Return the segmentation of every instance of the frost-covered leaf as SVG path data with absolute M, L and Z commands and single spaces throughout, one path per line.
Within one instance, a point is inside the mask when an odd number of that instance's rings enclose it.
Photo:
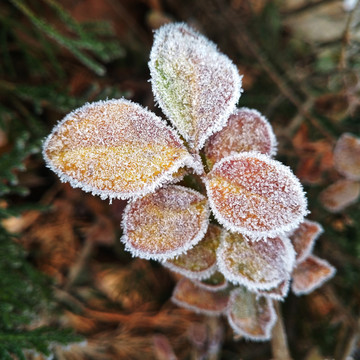
M 317 239 L 323 231 L 322 226 L 318 223 L 310 220 L 306 220 L 300 224 L 298 228 L 296 228 L 289 238 L 291 241 L 296 253 L 296 260 L 298 263 L 301 262 L 310 254 Z
M 133 201 L 128 204 L 124 212 L 123 219 L 123 226 L 124 234 L 122 238 L 126 249 L 136 256 L 147 259 L 166 260 L 172 258 L 185 252 L 190 249 L 200 241 L 204 236 L 207 230 L 209 213 L 207 199 L 199 193 L 191 189 L 180 186 L 173 185 L 159 189 L 156 193 L 149 194 L 144 197 Z
M 172 179 L 171 175 L 184 165 L 192 166 L 193 161 L 177 134 L 161 119 L 151 112 L 134 103 L 123 99 L 117 100 L 101 101 L 85 105 L 66 116 L 54 129 L 44 143 L 43 152 L 48 167 L 58 174 L 62 181 L 68 181 L 74 187 L 79 187 L 86 191 L 105 198 L 119 198 L 124 199 L 142 195 L 153 191 L 158 187 Z
M 315 256 L 311 255 L 304 260 L 304 261 L 297 265 L 292 275 L 293 279 L 292 286 L 292 291 L 297 295 L 308 294 L 317 288 L 321 286 L 328 280 L 334 276 L 335 272 L 335 268 L 326 261 Z
M 340 212 L 348 206 L 354 203 L 358 200 L 360 192 L 360 183 L 353 181 L 345 179 L 341 179 L 331 185 L 321 192 L 320 196 L 320 200 L 323 205 L 328 211 L 333 212 Z
M 197 286 L 190 280 L 186 278 L 182 278 L 177 284 L 173 292 L 172 301 L 179 306 L 192 310 L 196 312 L 208 315 L 220 315 L 226 310 L 228 302 L 229 296 L 226 291 L 219 291 L 215 292 L 206 290 Z
M 192 148 L 200 149 L 208 137 L 222 128 L 226 123 L 229 116 L 234 110 L 240 95 L 241 87 L 241 79 L 235 66 L 229 58 L 219 52 L 214 44 L 198 33 L 183 23 L 163 25 L 156 33 L 153 46 L 150 56 L 149 66 L 153 91 L 156 99 L 161 108 Z
M 344 133 L 338 140 L 335 147 L 334 152 L 334 163 L 335 167 L 340 173 L 346 177 L 351 180 L 360 180 L 360 138 L 353 135 L 349 133 Z
M 226 279 L 234 283 L 243 285 L 253 290 L 258 289 L 268 290 L 273 288 L 280 284 L 283 280 L 288 278 L 294 264 L 295 258 L 295 253 L 289 239 L 284 237 L 268 238 L 258 241 L 248 241 L 244 235 L 223 231 L 221 242 L 217 252 L 219 270 L 223 273 Z
M 307 212 L 307 202 L 301 184 L 289 168 L 277 161 L 271 159 L 267 156 L 256 152 L 246 152 L 226 157 L 216 164 L 208 176 L 206 184 L 210 206 L 217 220 L 229 230 L 247 235 L 253 238 L 274 237 L 294 229 L 303 219 Z
M 209 138 L 206 144 L 205 151 L 208 164 L 210 168 L 221 159 L 234 153 L 256 151 L 271 156 L 275 155 L 277 142 L 271 126 L 265 117 L 256 110 L 245 108 L 238 109 L 230 116 L 226 126 L 220 131 Z
M 208 277 L 216 271 L 216 251 L 220 242 L 221 229 L 217 226 L 210 224 L 204 238 L 193 248 L 176 258 L 169 260 L 163 264 L 170 269 L 192 279 L 203 279 Z
M 192 280 L 198 287 L 203 288 L 206 290 L 211 291 L 217 291 L 224 290 L 228 285 L 228 283 L 223 274 L 218 271 L 217 271 L 207 279 L 199 280 Z
M 289 279 L 282 281 L 278 286 L 269 290 L 255 290 L 255 294 L 256 293 L 263 296 L 268 297 L 275 300 L 283 301 L 287 295 L 290 287 L 290 283 Z
M 271 331 L 276 321 L 277 317 L 272 301 L 268 298 L 259 296 L 241 287 L 240 287 L 233 290 L 230 295 L 228 311 L 227 315 L 229 323 L 235 332 L 247 339 L 258 341 L 265 341 L 271 339 Z

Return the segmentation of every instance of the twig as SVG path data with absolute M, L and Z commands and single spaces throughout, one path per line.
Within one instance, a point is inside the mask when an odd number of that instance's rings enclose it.
M 339 61 L 339 67 L 342 71 L 346 68 L 347 64 L 347 47 L 350 42 L 351 32 L 351 26 L 354 16 L 354 15 L 359 8 L 360 10 L 360 0 L 358 0 L 355 6 L 351 11 L 348 16 L 346 24 L 342 38 L 342 42 Z
M 282 317 L 280 306 L 278 301 L 274 301 L 274 305 L 277 315 L 277 321 L 273 329 L 272 334 L 271 344 L 273 357 L 274 360 L 292 360 L 288 346 L 287 339 Z

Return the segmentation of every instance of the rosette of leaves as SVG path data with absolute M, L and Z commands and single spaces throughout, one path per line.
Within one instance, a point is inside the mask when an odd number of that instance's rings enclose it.
M 170 122 L 167 122 L 141 106 L 125 99 L 103 101 L 85 105 L 66 116 L 54 129 L 44 143 L 43 153 L 48 167 L 58 174 L 60 179 L 102 198 L 129 200 L 123 216 L 123 242 L 128 251 L 140 258 L 157 260 L 186 277 L 175 288 L 173 300 L 194 310 L 216 315 L 227 312 L 231 324 L 236 324 L 235 330 L 251 339 L 264 340 L 269 338 L 275 318 L 271 297 L 267 295 L 280 290 L 283 297 L 295 264 L 295 252 L 289 236 L 303 221 L 307 211 L 307 202 L 301 184 L 289 168 L 272 158 L 276 152 L 276 140 L 270 124 L 258 111 L 245 108 L 235 108 L 241 93 L 241 78 L 234 64 L 224 55 L 220 53 L 214 44 L 186 25 L 177 23 L 164 26 L 157 31 L 149 62 L 152 87 L 156 101 Z M 179 184 L 184 174 L 192 176 L 203 192 Z M 210 224 L 210 212 L 215 220 Z

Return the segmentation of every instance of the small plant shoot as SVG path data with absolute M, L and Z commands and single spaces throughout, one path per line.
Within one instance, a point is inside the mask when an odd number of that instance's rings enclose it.
M 66 116 L 54 129 L 44 142 L 43 153 L 47 166 L 59 176 L 60 180 L 105 199 L 127 199 L 128 203 L 124 211 L 122 225 L 124 247 L 135 257 L 156 260 L 182 277 L 174 289 L 172 300 L 178 305 L 207 315 L 226 316 L 235 333 L 247 339 L 258 341 L 269 340 L 276 320 L 273 301 L 283 300 L 287 295 L 290 285 L 295 294 L 307 294 L 330 278 L 335 272 L 331 265 L 312 254 L 314 243 L 322 231 L 321 225 L 304 218 L 308 213 L 306 197 L 301 184 L 290 168 L 273 158 L 276 154 L 277 142 L 271 126 L 267 119 L 256 110 L 236 107 L 242 92 L 242 78 L 233 62 L 220 52 L 214 44 L 184 23 L 167 24 L 157 30 L 149 62 L 152 88 L 156 102 L 164 114 L 164 119 L 139 105 L 124 99 L 107 100 L 85 105 Z M 347 136 L 337 146 L 336 157 L 340 158 L 358 152 L 358 141 Z M 337 166 L 340 172 L 352 180 L 358 180 L 358 156 L 345 163 L 341 160 Z

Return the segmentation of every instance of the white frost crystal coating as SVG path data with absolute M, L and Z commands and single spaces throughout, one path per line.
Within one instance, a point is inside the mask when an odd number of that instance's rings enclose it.
M 259 289 L 254 290 L 255 293 L 262 296 L 267 297 L 274 300 L 283 301 L 287 295 L 289 291 L 290 285 L 290 281 L 291 280 L 287 279 L 283 281 L 278 285 L 278 286 L 272 289 L 268 290 L 257 290 Z
M 208 164 L 211 166 L 225 157 L 237 153 L 243 152 L 256 151 L 269 156 L 274 156 L 276 152 L 277 143 L 275 135 L 270 124 L 266 118 L 256 110 L 245 108 L 239 108 L 230 116 L 226 126 L 220 131 L 209 138 L 206 144 L 205 151 Z
M 247 339 L 258 341 L 265 341 L 271 339 L 271 331 L 276 322 L 277 316 L 272 301 L 268 298 L 259 296 L 240 287 L 233 290 L 230 295 L 227 316 L 229 323 L 235 332 Z
M 304 260 L 304 261 L 297 265 L 292 275 L 293 279 L 292 284 L 292 291 L 297 295 L 302 295 L 310 293 L 317 288 L 321 287 L 323 284 L 334 276 L 336 271 L 334 267 L 324 260 L 312 255 L 311 255 Z
M 156 99 L 160 107 L 192 148 L 201 149 L 208 137 L 224 127 L 229 116 L 234 111 L 241 92 L 241 78 L 235 66 L 229 58 L 219 52 L 215 44 L 183 23 L 164 25 L 156 32 L 149 63 L 152 87 Z
M 136 200 L 129 203 L 125 209 L 123 217 L 123 228 L 124 234 L 121 240 L 125 245 L 126 250 L 130 251 L 135 256 L 146 259 L 165 260 L 170 259 L 183 253 L 195 246 L 204 236 L 208 227 L 208 220 L 209 212 L 207 200 L 203 195 L 191 189 L 176 185 L 172 185 L 160 189 L 156 192 Z
M 287 166 L 262 154 L 254 152 L 245 152 L 226 157 L 216 164 L 208 175 L 206 182 L 207 192 L 211 208 L 217 220 L 230 231 L 242 233 L 256 240 L 265 237 L 276 237 L 296 228 L 307 213 L 307 201 L 300 182 Z
M 220 241 L 221 228 L 215 225 L 209 224 L 208 230 L 204 237 L 196 246 L 185 253 L 175 258 L 163 263 L 163 265 L 167 267 L 171 270 L 192 279 L 204 279 L 210 277 L 216 270 L 216 249 L 218 248 Z
M 252 290 L 269 290 L 277 286 L 285 279 L 289 278 L 295 261 L 295 253 L 289 239 L 284 237 L 270 238 L 255 242 L 249 241 L 242 234 L 230 233 L 224 230 L 222 235 L 221 242 L 217 252 L 218 264 L 219 269 L 228 281 L 245 286 Z
M 190 280 L 186 278 L 182 278 L 177 284 L 175 288 L 171 300 L 177 305 L 189 309 L 198 313 L 214 316 L 223 314 L 227 308 L 229 297 L 228 292 L 224 291 L 209 291 L 203 288 L 198 287 Z
M 295 250 L 296 254 L 296 262 L 299 263 L 309 256 L 313 249 L 315 242 L 319 236 L 323 233 L 323 228 L 319 223 L 312 221 L 308 220 L 304 220 L 293 232 L 289 237 Z
M 181 166 L 193 166 L 193 159 L 184 146 L 177 133 L 173 130 L 160 118 L 153 113 L 136 104 L 124 99 L 117 100 L 101 101 L 85 105 L 67 115 L 53 130 L 44 143 L 43 148 L 43 154 L 48 167 L 56 173 L 63 182 L 69 182 L 74 187 L 78 187 L 95 195 L 100 195 L 102 199 L 109 198 L 115 198 L 126 199 L 144 195 L 154 191 L 163 184 L 172 180 L 172 176 Z

